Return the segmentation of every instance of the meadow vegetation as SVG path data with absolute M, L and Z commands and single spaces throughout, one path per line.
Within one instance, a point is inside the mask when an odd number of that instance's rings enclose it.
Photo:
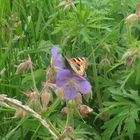
M 139 0 L 0 0 L 0 140 L 50 140 L 54 139 L 69 140 L 136 140 L 140 138 L 140 71 L 140 4 Z M 86 76 L 80 77 L 71 73 L 71 71 L 60 70 L 60 59 L 65 56 L 68 58 L 86 57 L 88 61 L 88 67 L 86 70 Z M 74 85 L 70 89 L 66 88 L 66 84 L 70 85 L 72 81 Z M 90 93 L 84 94 L 90 91 Z

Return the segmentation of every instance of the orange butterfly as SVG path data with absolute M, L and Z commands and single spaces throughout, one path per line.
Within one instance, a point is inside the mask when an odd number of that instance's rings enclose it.
M 78 56 L 78 58 L 74 58 L 70 59 L 65 56 L 64 59 L 65 57 L 65 64 L 68 69 L 70 69 L 77 74 L 81 76 L 85 76 L 85 70 L 88 66 L 88 63 L 86 58 L 84 57 L 79 58 Z

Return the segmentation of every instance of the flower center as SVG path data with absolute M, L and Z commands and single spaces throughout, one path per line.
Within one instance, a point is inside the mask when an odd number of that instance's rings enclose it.
M 75 80 L 73 78 L 69 78 L 68 83 L 67 81 L 66 85 L 68 89 L 75 88 L 76 87 Z

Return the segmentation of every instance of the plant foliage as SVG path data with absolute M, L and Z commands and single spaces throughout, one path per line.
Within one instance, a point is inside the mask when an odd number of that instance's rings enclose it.
M 51 129 L 60 139 L 107 140 L 136 140 L 140 138 L 140 125 L 139 121 L 140 111 L 140 26 L 140 4 L 138 0 L 0 0 L 0 94 L 6 94 L 9 98 L 18 100 L 33 109 L 49 123 Z M 82 109 L 72 101 L 61 100 L 54 88 L 48 87 L 49 97 L 43 96 L 46 87 L 44 84 L 55 73 L 53 69 L 50 77 L 49 73 L 51 61 L 51 49 L 54 45 L 58 47 L 63 55 L 69 58 L 78 57 L 86 57 L 88 60 L 88 68 L 86 71 L 86 75 L 92 86 L 92 93 L 90 97 L 82 97 L 82 104 L 86 105 L 86 110 L 89 106 L 93 111 L 88 114 L 84 115 L 78 110 Z M 0 139 L 21 140 L 29 139 L 32 140 L 47 140 L 55 139 L 47 129 L 41 125 L 41 123 L 25 111 L 7 103 L 3 103 L 0 99 Z M 77 102 L 81 102 L 81 96 Z M 43 106 L 47 107 L 46 111 Z M 67 108 L 71 109 L 67 112 Z M 35 96 L 37 92 L 39 95 Z

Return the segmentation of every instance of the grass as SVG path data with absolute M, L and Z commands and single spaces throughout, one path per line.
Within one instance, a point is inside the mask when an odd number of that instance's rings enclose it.
M 139 139 L 140 135 L 139 130 L 139 116 L 140 72 L 139 74 L 140 65 L 139 61 L 140 35 L 139 21 L 127 24 L 125 18 L 131 14 L 135 13 L 138 5 L 139 0 L 74 0 L 73 3 L 62 0 L 9 0 L 0 0 L 0 94 L 6 94 L 7 98 L 16 99 L 27 105 L 48 121 L 52 131 L 61 139 L 68 136 L 72 139 L 81 138 L 85 140 L 92 139 L 98 140 L 133 139 Z M 83 103 L 93 109 L 93 112 L 83 117 L 73 103 L 59 100 L 54 91 L 49 90 L 53 95 L 53 99 L 47 106 L 48 110 L 40 111 L 40 103 L 38 100 L 32 101 L 32 98 L 26 97 L 24 93 L 30 92 L 35 93 L 42 93 L 44 90 L 42 83 L 47 80 L 46 69 L 49 67 L 51 59 L 51 49 L 53 45 L 57 45 L 62 50 L 62 54 L 69 58 L 78 57 L 87 57 L 89 65 L 87 71 L 87 78 L 90 82 L 92 86 L 92 97 L 88 100 L 83 99 Z M 5 140 L 6 138 L 11 140 L 26 139 L 37 140 L 48 139 L 54 139 L 49 130 L 42 126 L 40 122 L 31 115 L 24 117 L 23 112 L 17 117 L 13 117 L 17 108 L 11 104 L 8 106 L 0 105 L 0 139 Z M 30 57 L 33 64 L 30 69 L 25 72 L 17 73 L 17 69 L 20 64 L 29 60 Z M 70 113 L 62 116 L 61 109 L 66 106 L 72 109 Z M 65 126 L 71 126 L 73 130 L 66 131 Z

